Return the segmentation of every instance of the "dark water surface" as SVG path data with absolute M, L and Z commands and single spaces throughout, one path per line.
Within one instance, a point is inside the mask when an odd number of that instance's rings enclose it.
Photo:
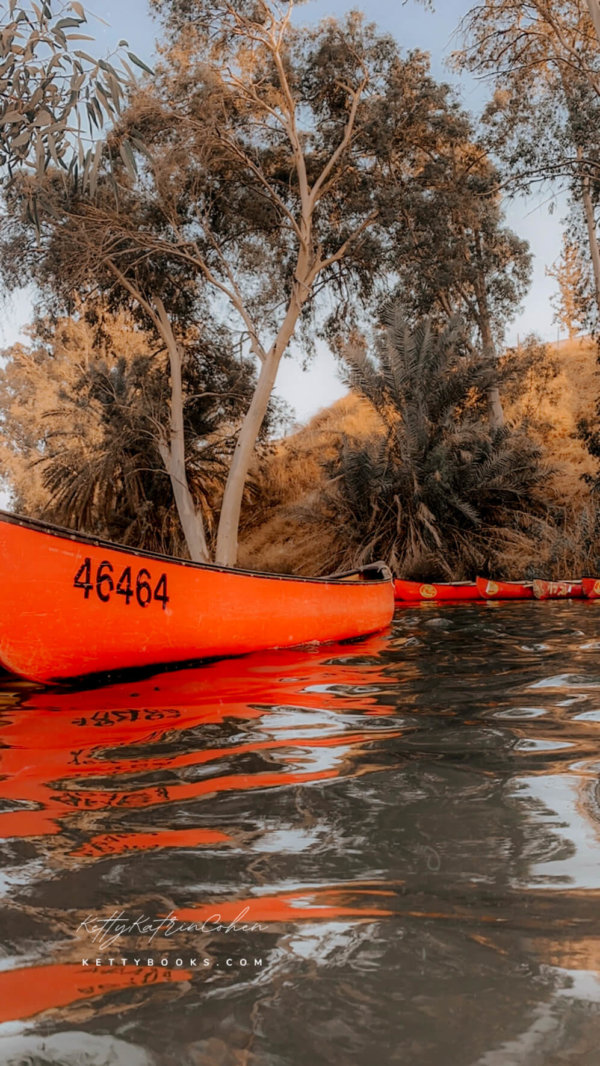
M 389 1063 L 416 1066 L 598 1066 L 600 1049 L 600 602 L 427 606 L 398 612 L 392 631 L 357 644 L 257 656 L 88 691 L 58 692 L 7 680 L 0 688 L 0 1063 L 92 1063 L 96 1066 L 370 1066 Z

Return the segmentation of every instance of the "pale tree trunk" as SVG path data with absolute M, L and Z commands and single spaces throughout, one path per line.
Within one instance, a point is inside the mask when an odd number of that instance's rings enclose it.
M 503 428 L 505 424 L 505 418 L 499 390 L 498 386 L 494 385 L 487 390 L 486 394 L 488 413 L 488 422 L 491 430 L 497 430 Z
M 182 355 L 173 330 L 169 316 L 161 298 L 146 299 L 140 289 L 125 276 L 114 261 L 107 259 L 107 266 L 120 283 L 149 315 L 165 345 L 169 358 L 171 389 L 169 409 L 170 419 L 168 441 L 159 439 L 158 448 L 166 470 L 169 476 L 180 521 L 191 559 L 195 562 L 209 562 L 210 557 L 205 535 L 203 518 L 200 510 L 196 508 L 189 488 L 185 463 L 184 401 L 182 377 Z
M 503 428 L 506 423 L 499 390 L 497 383 L 497 368 L 498 358 L 492 330 L 486 284 L 485 259 L 481 233 L 478 229 L 475 236 L 476 253 L 478 268 L 474 281 L 474 292 L 475 298 L 474 317 L 479 330 L 482 346 L 484 359 L 494 370 L 494 381 L 486 391 L 488 414 L 488 423 L 491 430 L 497 430 Z
M 596 303 L 600 314 L 600 253 L 593 205 L 590 188 L 590 178 L 588 173 L 584 173 L 582 180 L 582 192 L 593 268 Z M 589 10 L 598 39 L 600 40 L 600 0 L 587 0 Z M 582 152 L 579 148 L 577 156 L 581 159 Z M 599 86 L 595 85 L 596 92 Z
M 308 291 L 307 286 L 296 281 L 288 310 L 275 342 L 267 353 L 261 367 L 255 391 L 240 431 L 226 484 L 219 521 L 215 562 L 221 565 L 232 567 L 236 565 L 238 549 L 238 531 L 244 487 L 258 436 L 267 411 L 281 359 L 294 332 L 304 301 L 301 294 Z
M 596 305 L 600 314 L 600 249 L 599 249 L 593 203 L 591 195 L 589 174 L 584 172 L 582 175 L 582 196 L 587 226 L 589 243 L 593 269 Z M 581 156 L 581 150 L 577 153 Z
M 478 293 L 477 299 L 478 305 L 478 318 L 484 358 L 496 371 L 498 359 L 490 322 L 488 305 L 484 286 L 482 292 Z M 488 422 L 491 430 L 495 430 L 503 428 L 505 424 L 505 418 L 498 385 L 495 381 L 486 391 L 486 395 L 488 411 Z
M 179 517 L 191 559 L 196 562 L 206 562 L 210 559 L 201 512 L 196 507 L 188 485 L 185 461 L 184 402 L 182 378 L 182 358 L 181 349 L 175 338 L 170 321 L 162 300 L 158 298 L 154 301 L 160 326 L 160 331 L 166 344 L 169 358 L 171 384 L 169 442 L 159 442 L 159 450 L 171 482 L 174 497 Z
M 487 391 L 488 419 L 490 429 L 495 430 L 503 428 L 505 424 L 505 418 L 498 385 L 490 387 Z
M 587 0 L 587 4 L 594 27 L 597 35 L 600 41 L 600 0 Z

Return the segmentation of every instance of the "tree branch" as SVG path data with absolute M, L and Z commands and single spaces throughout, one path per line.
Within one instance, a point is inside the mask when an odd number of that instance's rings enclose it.
M 337 251 L 324 260 L 318 259 L 313 266 L 304 282 L 309 289 L 317 275 L 329 267 L 343 258 L 351 244 L 378 218 L 379 211 L 375 210 L 354 230 L 338 249 Z
M 368 82 L 366 74 L 359 87 L 354 92 L 349 116 L 342 139 L 330 157 L 327 163 L 314 183 L 311 190 L 310 197 L 312 208 L 316 204 L 321 190 L 327 179 L 348 146 L 352 139 L 359 102 Z

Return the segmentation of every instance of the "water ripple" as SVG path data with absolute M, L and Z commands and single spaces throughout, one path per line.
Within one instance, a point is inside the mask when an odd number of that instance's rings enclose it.
M 455 1066 L 516 1062 L 559 1062 L 575 1046 L 583 1066 L 595 1066 L 598 1016 L 573 1012 L 574 1001 L 600 1008 L 595 979 L 599 969 L 600 827 L 599 690 L 597 616 L 588 604 L 492 604 L 398 611 L 392 632 L 350 644 L 253 656 L 85 691 L 44 690 L 8 678 L 0 690 L 0 945 L 0 1058 L 15 1062 L 41 1052 L 35 1041 L 45 1039 L 59 1062 L 76 1062 L 69 1049 L 146 1066 L 301 1066 L 305 1063 L 366 1066 L 374 1061 Z

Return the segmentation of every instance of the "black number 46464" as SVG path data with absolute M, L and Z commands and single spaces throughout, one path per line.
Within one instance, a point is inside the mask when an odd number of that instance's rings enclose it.
M 90 557 L 86 558 L 78 569 L 73 581 L 73 586 L 83 590 L 85 600 L 89 598 L 91 592 L 95 590 L 96 595 L 101 602 L 108 603 L 113 594 L 123 597 L 127 606 L 134 600 L 140 607 L 145 608 L 155 601 L 162 603 L 163 611 L 169 601 L 166 573 L 162 573 L 154 587 L 152 576 L 146 568 L 142 568 L 133 576 L 131 567 L 127 566 L 116 581 L 112 564 L 105 560 L 98 564 L 94 574 Z

